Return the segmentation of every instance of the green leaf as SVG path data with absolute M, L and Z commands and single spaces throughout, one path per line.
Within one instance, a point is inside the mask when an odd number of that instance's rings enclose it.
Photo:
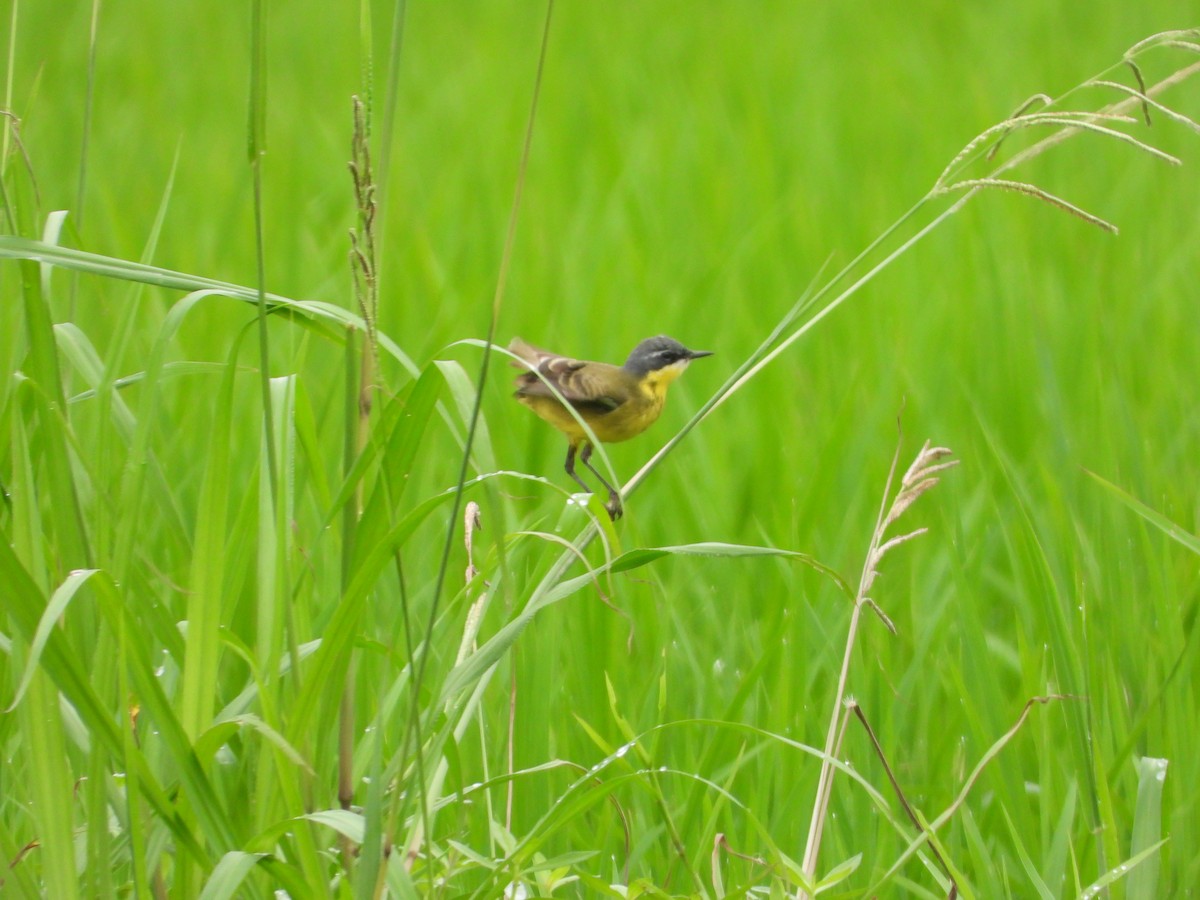
M 309 775 L 315 777 L 315 773 L 301 753 L 278 732 L 257 716 L 249 714 L 242 714 L 216 723 L 208 729 L 197 739 L 195 747 L 197 756 L 202 760 L 210 759 L 220 747 L 227 742 L 243 727 L 259 733 L 266 741 L 281 751 L 286 759 Z
M 495 870 L 503 860 L 494 860 L 485 856 L 464 843 L 451 839 L 447 839 L 446 844 L 464 858 L 469 860 L 476 865 L 489 870 Z
M 785 854 L 780 853 L 779 858 L 785 877 L 792 886 L 799 888 L 811 895 L 815 892 L 816 888 L 803 871 L 803 867 Z
M 1138 785 L 1130 852 L 1135 856 L 1161 843 L 1162 796 L 1169 760 L 1149 757 L 1143 757 L 1135 761 L 1138 778 Z M 1151 900 L 1159 896 L 1158 885 L 1160 861 L 1156 855 L 1148 859 L 1131 874 L 1126 890 L 1127 900 Z
M 830 578 L 848 599 L 853 599 L 854 593 L 837 572 L 806 553 L 764 546 L 733 544 L 721 542 L 700 542 L 685 545 L 638 549 L 625 553 L 613 563 L 613 572 L 619 572 L 639 567 L 667 555 L 721 558 L 776 557 L 797 561 Z
M 78 882 L 75 872 L 73 775 L 68 759 L 62 719 L 59 713 L 60 695 L 44 672 L 39 671 L 33 679 L 28 700 L 19 711 L 23 741 L 29 742 L 30 762 L 25 775 L 28 779 L 32 806 L 32 817 L 45 858 L 42 866 L 47 896 L 69 900 L 78 896 Z
M 623 889 L 617 889 L 595 876 L 582 872 L 578 874 L 579 883 L 589 891 L 591 896 L 618 898 L 626 899 L 634 895 Z
M 1188 532 L 1168 518 L 1097 474 L 1085 469 L 1084 471 L 1124 504 L 1162 532 L 1194 553 L 1200 555 L 1200 538 Z
M 1075 781 L 1071 780 L 1068 784 L 1066 794 L 1052 836 L 1048 851 L 1044 854 L 1043 869 L 1045 883 L 1052 889 L 1061 893 L 1066 877 L 1066 862 L 1071 840 L 1072 828 L 1076 815 L 1078 789 Z
M 1006 823 L 1020 862 L 1026 874 L 1041 900 L 1054 900 L 1055 894 L 1046 884 L 1039 873 L 1014 824 L 1006 808 L 1001 804 L 1001 811 Z
M 211 721 L 214 698 L 213 685 L 217 683 L 220 657 L 219 629 L 222 620 L 228 534 L 227 521 L 228 496 L 232 493 L 230 439 L 234 387 L 240 341 L 234 341 L 218 393 L 214 397 L 214 416 L 207 442 L 207 462 L 196 519 L 187 607 L 187 629 L 180 703 L 180 718 L 186 732 L 194 738 L 202 732 Z
M 365 834 L 365 820 L 361 814 L 341 809 L 326 809 L 307 813 L 301 816 L 288 818 L 275 822 L 246 842 L 246 846 L 253 848 L 265 848 L 274 846 L 286 833 L 294 829 L 297 822 L 307 821 L 328 827 L 357 844 L 361 844 Z
M 834 867 L 819 880 L 814 893 L 819 894 L 835 886 L 853 874 L 860 866 L 863 854 L 859 853 Z
M 232 283 L 107 256 L 63 247 L 11 235 L 0 235 L 0 259 L 32 260 L 45 264 L 95 275 L 189 292 L 202 291 L 217 293 L 251 304 L 258 303 L 259 290 Z M 365 332 L 366 326 L 360 317 L 335 304 L 319 301 L 300 301 L 267 292 L 266 297 L 270 311 L 296 314 L 306 321 L 340 327 L 326 331 L 329 337 L 341 336 L 348 325 Z M 379 333 L 379 344 L 414 377 L 418 374 L 418 368 L 390 337 Z
M 556 879 L 561 878 L 565 871 L 583 862 L 598 856 L 600 851 L 596 850 L 576 851 L 566 852 L 551 858 L 534 861 L 523 868 L 523 874 L 531 874 L 552 869 L 561 868 L 564 872 L 557 874 Z
M 56 589 L 41 616 L 30 647 L 24 671 L 12 702 L 5 711 L 10 713 L 18 705 L 28 686 L 30 680 L 41 661 L 42 651 L 60 617 L 65 615 L 68 606 L 79 590 L 98 570 L 94 569 L 73 571 L 63 584 Z
M 336 809 L 330 809 L 309 813 L 302 817 L 309 821 L 329 827 L 356 844 L 362 845 L 365 833 L 365 821 L 362 815 L 348 810 Z
M 327 515 L 330 520 L 354 495 L 356 487 L 365 476 L 370 465 L 379 458 L 382 470 L 356 529 L 360 550 L 368 549 L 376 544 L 393 521 L 405 492 L 426 431 L 440 395 L 443 381 L 436 367 L 428 365 L 407 392 L 386 404 L 376 432 L 386 434 L 386 439 L 372 440 L 355 462 Z M 355 562 L 361 561 L 356 552 Z
M 1168 840 L 1162 839 L 1135 855 L 1110 870 L 1082 891 L 1079 896 L 1081 900 L 1091 900 L 1099 895 L 1101 890 L 1129 875 L 1140 865 L 1152 857 Z
M 214 868 L 200 895 L 198 900 L 225 900 L 234 896 L 249 872 L 270 854 L 264 853 L 248 853 L 240 851 L 230 851 L 223 856 Z
M 30 262 L 23 262 L 20 267 L 22 282 L 26 331 L 29 347 L 29 375 L 39 390 L 34 391 L 45 457 L 43 464 L 45 472 L 38 489 L 46 493 L 55 511 L 53 519 L 53 563 L 61 570 L 89 566 L 90 552 L 75 475 L 69 455 L 70 427 L 64 413 L 65 401 L 56 343 L 50 316 L 46 272 Z
M 464 424 L 470 423 L 475 404 L 476 396 L 476 386 L 461 364 L 454 361 L 436 360 L 435 364 L 443 376 Z M 481 411 L 478 418 L 472 452 L 472 456 L 478 470 L 483 472 L 492 471 L 496 468 L 495 458 L 486 421 Z

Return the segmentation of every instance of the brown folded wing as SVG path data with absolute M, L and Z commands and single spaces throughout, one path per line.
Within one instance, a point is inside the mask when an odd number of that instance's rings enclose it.
M 612 389 L 615 384 L 619 384 L 624 372 L 618 367 L 606 364 L 581 361 L 542 350 L 517 339 L 511 343 L 509 349 L 536 370 L 540 375 L 527 371 L 516 378 L 517 394 L 521 396 L 537 396 L 557 399 L 545 382 L 551 383 L 561 396 L 576 408 L 605 412 L 616 409 L 624 402 L 624 398 L 615 396 Z M 514 361 L 512 365 L 523 368 L 522 364 Z

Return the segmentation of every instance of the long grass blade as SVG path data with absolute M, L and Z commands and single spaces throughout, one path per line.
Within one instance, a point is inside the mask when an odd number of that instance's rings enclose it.
M 1085 470 L 1089 476 L 1095 480 L 1122 503 L 1169 537 L 1195 554 L 1200 555 L 1200 538 L 1190 533 L 1168 518 L 1134 497 L 1126 491 L 1093 472 Z
M 1136 761 L 1138 783 L 1130 849 L 1131 856 L 1135 858 L 1162 845 L 1162 804 L 1168 761 L 1164 759 L 1142 757 Z M 1158 854 L 1151 854 L 1130 874 L 1126 892 L 1127 900 L 1150 900 L 1161 895 L 1159 884 L 1160 859 Z

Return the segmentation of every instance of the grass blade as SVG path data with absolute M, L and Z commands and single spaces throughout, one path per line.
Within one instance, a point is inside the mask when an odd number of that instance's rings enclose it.
M 239 889 L 249 873 L 269 854 L 263 853 L 247 853 L 240 851 L 230 851 L 218 861 L 199 896 L 199 900 L 224 900 L 237 896 Z
M 1148 757 L 1142 757 L 1135 762 L 1138 776 L 1138 785 L 1130 853 L 1135 858 L 1162 845 L 1161 833 L 1162 825 L 1162 797 L 1168 764 L 1167 760 Z M 1149 900 L 1161 896 L 1159 889 L 1159 875 L 1160 863 L 1158 854 L 1146 858 L 1130 875 L 1126 893 L 1127 900 Z
M 1090 900 L 1100 895 L 1101 891 L 1136 871 L 1139 866 L 1154 856 L 1165 843 L 1167 839 L 1163 839 L 1146 848 L 1137 854 L 1107 872 L 1087 887 L 1080 895 L 1080 900 Z
M 212 686 L 217 683 L 220 654 L 219 630 L 222 621 L 227 537 L 227 499 L 231 493 L 230 430 L 239 342 L 234 345 L 220 385 L 207 450 L 207 466 L 201 491 L 194 536 L 190 588 L 187 605 L 188 626 L 180 698 L 180 719 L 185 732 L 194 740 L 211 722 L 214 697 Z
M 1188 532 L 1165 516 L 1140 501 L 1124 490 L 1095 473 L 1085 469 L 1085 472 L 1125 505 L 1169 537 L 1195 554 L 1200 555 L 1200 538 Z
M 66 581 L 55 590 L 42 614 L 29 649 L 26 664 L 12 702 L 4 712 L 11 712 L 19 704 L 34 674 L 41 662 L 41 654 L 51 631 L 65 613 L 78 591 L 97 570 L 76 570 L 69 575 Z

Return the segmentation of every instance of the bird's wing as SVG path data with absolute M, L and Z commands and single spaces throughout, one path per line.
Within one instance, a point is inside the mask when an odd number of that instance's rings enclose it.
M 562 397 L 574 406 L 581 408 L 591 408 L 597 411 L 610 411 L 620 406 L 627 398 L 614 391 L 614 386 L 622 383 L 623 369 L 603 363 L 587 362 L 556 354 L 537 348 L 515 338 L 508 348 L 536 370 L 537 374 L 527 371 L 516 379 L 518 396 L 556 397 L 545 382 L 551 383 Z M 521 363 L 513 362 L 514 366 L 523 367 Z
M 508 347 L 508 351 L 535 368 L 545 359 L 558 357 L 559 355 L 530 344 L 518 337 L 514 337 Z M 515 367 L 524 369 L 526 367 L 514 359 L 510 364 Z

